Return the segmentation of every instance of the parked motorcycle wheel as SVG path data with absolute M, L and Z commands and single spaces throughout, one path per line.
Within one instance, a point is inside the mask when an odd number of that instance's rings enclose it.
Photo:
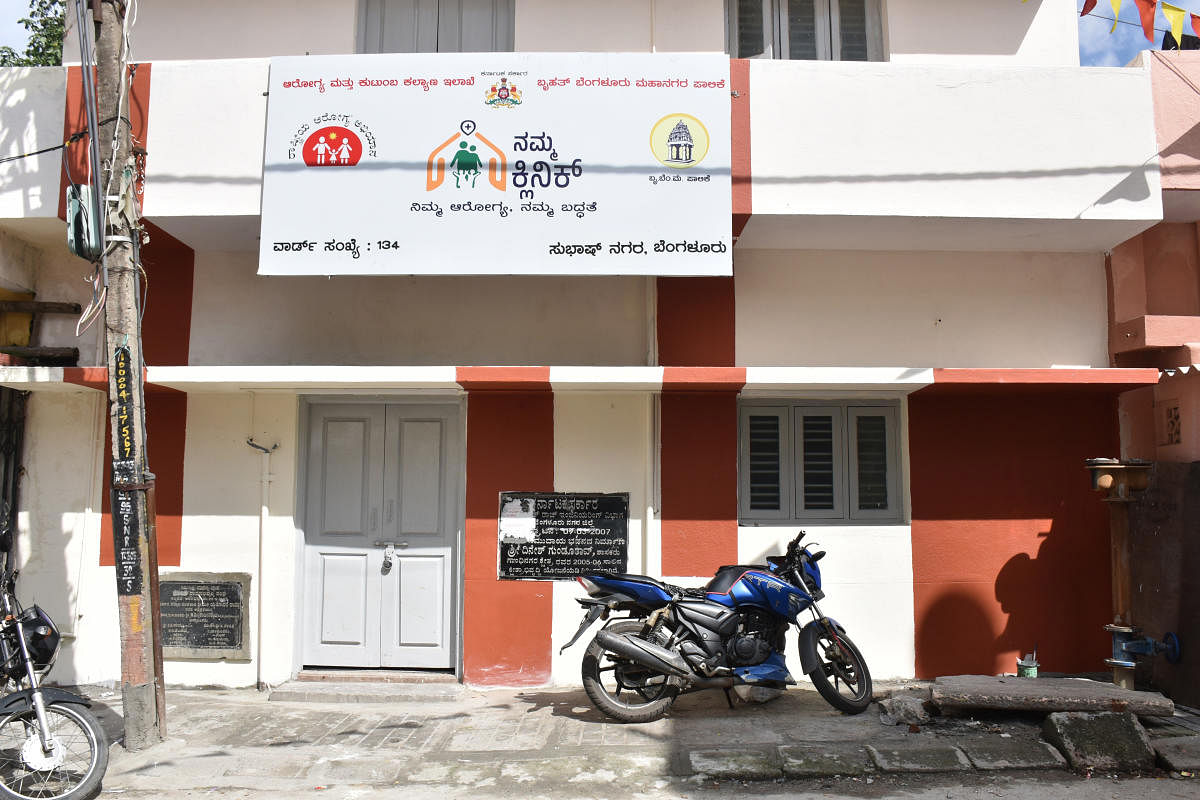
M 97 791 L 107 767 L 109 754 L 107 737 L 99 723 L 85 707 L 65 704 L 53 704 L 45 708 L 51 739 L 51 749 L 47 753 L 42 746 L 37 718 L 33 708 L 24 709 L 0 718 L 0 797 L 21 800 L 79 800 L 93 796 Z
M 852 641 L 843 634 L 837 633 L 836 638 L 826 629 L 810 639 L 814 650 L 813 656 L 820 666 L 809 675 L 814 686 L 826 701 L 839 710 L 849 714 L 857 714 L 863 712 L 872 703 L 873 689 L 871 676 L 862 655 Z
M 664 716 L 672 705 L 680 689 L 679 680 L 636 663 L 606 650 L 593 639 L 585 651 L 582 666 L 583 685 L 588 696 L 601 712 L 621 722 L 638 723 L 656 720 Z M 637 620 L 622 620 L 609 626 L 605 629 L 614 634 L 642 634 L 645 624 Z

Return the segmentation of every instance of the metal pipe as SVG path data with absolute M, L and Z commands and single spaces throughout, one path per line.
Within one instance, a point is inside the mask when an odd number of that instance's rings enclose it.
M 270 455 L 279 447 L 278 442 L 269 449 L 257 443 L 251 437 L 246 440 L 247 445 L 261 453 L 260 488 L 261 492 L 258 539 L 256 639 L 256 689 L 260 690 L 264 688 L 262 659 L 263 647 L 263 621 L 264 617 L 263 568 L 265 557 L 265 534 L 269 516 L 270 483 L 274 480 L 270 470 Z

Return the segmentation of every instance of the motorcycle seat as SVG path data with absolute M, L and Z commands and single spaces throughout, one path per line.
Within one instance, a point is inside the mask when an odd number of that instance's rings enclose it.
M 646 584 L 657 587 L 671 595 L 702 596 L 705 590 L 682 587 L 666 583 L 645 575 L 622 573 L 596 572 L 589 574 L 603 579 Z
M 706 592 L 720 594 L 727 593 L 733 585 L 746 571 L 753 570 L 770 572 L 770 568 L 765 565 L 725 565 L 720 567 L 715 575 L 708 583 L 705 588 Z

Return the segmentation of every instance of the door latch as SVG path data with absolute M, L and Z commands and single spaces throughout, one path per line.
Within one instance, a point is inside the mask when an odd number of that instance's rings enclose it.
M 381 574 L 386 575 L 391 572 L 396 549 L 403 549 L 408 547 L 408 542 L 375 541 L 375 547 L 385 547 L 383 561 L 381 568 Z

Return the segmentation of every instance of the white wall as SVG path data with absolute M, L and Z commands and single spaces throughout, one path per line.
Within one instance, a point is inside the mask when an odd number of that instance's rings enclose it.
M 628 572 L 641 573 L 648 571 L 647 550 L 658 547 L 657 525 L 647 511 L 649 474 L 648 467 L 653 451 L 650 429 L 652 396 L 642 394 L 556 394 L 554 412 L 554 490 L 558 492 L 629 492 L 629 551 Z M 586 594 L 575 581 L 555 581 L 553 587 L 552 656 L 551 681 L 561 685 L 579 685 L 582 656 L 596 627 L 562 655 L 557 652 L 574 634 L 583 616 L 582 608 L 574 600 Z
M 723 52 L 725 48 L 724 0 L 611 0 L 607 3 L 573 2 L 558 0 L 516 0 L 515 50 L 519 51 L 540 52 Z
M 164 214 L 175 216 L 202 215 L 222 216 L 259 214 L 269 63 L 265 58 L 207 62 L 198 67 L 195 63 L 164 61 L 152 65 L 147 136 L 147 177 L 142 211 L 149 217 Z
M 0 157 L 21 155 L 63 142 L 66 72 L 63 68 L 47 67 L 43 68 L 0 68 Z M 59 187 L 62 151 L 54 151 L 0 165 L 0 218 L 53 218 L 58 214 Z M 86 142 L 78 142 L 71 147 L 84 147 Z
M 741 365 L 991 367 L 1107 366 L 1107 287 L 1102 254 L 970 253 L 737 250 L 735 254 L 736 362 Z
M 120 668 L 116 585 L 113 567 L 98 567 L 101 535 L 102 459 L 106 403 L 100 392 L 34 392 L 29 399 L 23 463 L 26 471 L 21 488 L 17 553 L 23 574 L 17 585 L 18 598 L 27 605 L 37 602 L 50 614 L 64 635 L 63 646 L 50 679 L 59 683 L 103 683 L 119 680 Z
M 257 616 L 259 597 L 264 601 L 263 680 L 276 685 L 293 674 L 296 536 L 293 515 L 295 504 L 297 397 L 285 394 L 189 394 L 184 474 L 184 513 L 180 572 L 246 572 L 251 574 L 248 636 L 253 660 L 229 662 L 167 660 L 164 666 L 165 678 L 170 684 L 252 686 L 257 680 L 258 625 Z M 279 443 L 279 449 L 271 456 L 270 515 L 264 532 L 264 560 L 261 580 L 257 570 L 262 468 L 261 455 L 246 444 L 248 435 L 266 447 Z M 163 568 L 164 576 L 177 568 Z
M 1034 0 L 1030 2 L 997 2 L 993 0 L 960 0 L 952 4 L 941 0 L 886 0 L 887 36 L 891 62 L 913 62 L 1002 63 L 1047 66 L 1069 66 L 1079 64 L 1076 0 Z
M 755 219 L 760 215 L 821 215 L 1059 220 L 1077 226 L 1080 220 L 1144 220 L 1148 224 L 1161 218 L 1161 198 L 1149 71 L 1129 69 L 842 63 L 753 60 L 750 65 L 751 152 Z
M 254 254 L 197 252 L 190 355 L 191 365 L 237 364 L 534 365 L 576 364 L 627 365 L 645 363 L 647 279 L 635 277 L 562 278 L 514 277 L 342 277 L 258 277 Z
M 819 564 L 826 599 L 818 602 L 822 612 L 840 622 L 862 653 L 874 678 L 913 677 L 915 665 L 915 631 L 912 575 L 911 530 L 907 524 L 875 527 L 797 525 L 782 527 L 739 527 L 739 561 L 744 564 L 763 563 L 765 556 L 785 553 L 787 544 L 801 527 L 807 531 L 806 544 L 818 543 L 828 554 Z M 800 665 L 794 628 L 789 635 L 787 657 L 793 677 L 800 678 Z M 802 614 L 801 625 L 809 620 Z

